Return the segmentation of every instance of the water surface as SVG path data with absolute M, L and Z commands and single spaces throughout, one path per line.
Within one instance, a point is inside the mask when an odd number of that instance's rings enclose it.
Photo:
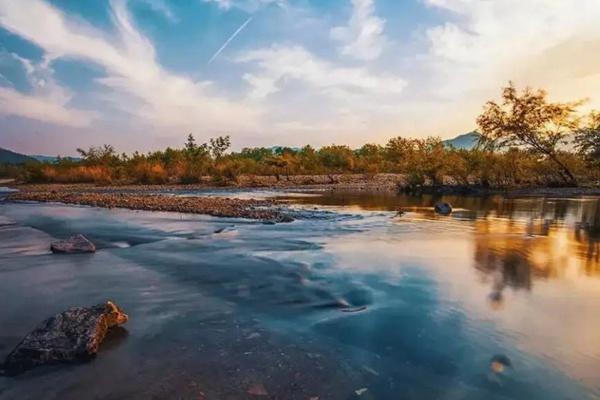
M 40 368 L 16 378 L 0 378 L 0 399 L 163 398 L 245 399 L 258 388 L 279 399 L 589 399 L 600 398 L 600 200 L 596 198 L 562 199 L 526 199 L 446 197 L 456 208 L 451 217 L 436 216 L 430 209 L 436 198 L 332 192 L 288 195 L 260 192 L 261 197 L 276 195 L 288 202 L 299 220 L 289 224 L 265 225 L 256 221 L 48 204 L 0 203 L 0 353 L 1 359 L 40 321 L 71 306 L 89 305 L 112 298 L 131 315 L 126 333 L 109 338 L 96 360 L 84 365 Z M 86 233 L 100 248 L 96 254 L 61 256 L 48 253 L 49 241 L 76 233 Z M 510 358 L 512 366 L 499 375 L 490 370 L 490 359 L 497 354 Z M 234 195 L 248 197 L 253 193 L 243 192 Z

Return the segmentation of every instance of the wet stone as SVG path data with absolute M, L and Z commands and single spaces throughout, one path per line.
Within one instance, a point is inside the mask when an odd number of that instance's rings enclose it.
M 94 244 L 82 234 L 77 234 L 65 240 L 58 241 L 52 242 L 50 248 L 53 253 L 92 253 L 96 251 L 96 248 Z
M 101 344 L 110 329 L 113 329 L 127 322 L 128 316 L 116 305 L 110 301 L 91 307 L 77 307 L 69 309 L 45 320 L 23 339 L 7 357 L 2 367 L 3 373 L 9 376 L 14 376 L 37 367 L 47 365 L 88 361 L 96 355 Z

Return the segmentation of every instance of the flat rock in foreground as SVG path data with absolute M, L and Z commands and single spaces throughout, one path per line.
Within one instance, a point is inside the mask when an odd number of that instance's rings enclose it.
M 77 234 L 65 240 L 52 242 L 50 248 L 53 253 L 92 253 L 96 251 L 96 248 L 94 244 L 82 234 Z
M 6 375 L 13 376 L 39 366 L 66 363 L 80 362 L 89 360 L 95 356 L 109 329 L 127 323 L 128 317 L 118 306 L 109 301 L 92 307 L 78 307 L 69 309 L 44 321 L 25 337 L 7 357 L 2 367 Z

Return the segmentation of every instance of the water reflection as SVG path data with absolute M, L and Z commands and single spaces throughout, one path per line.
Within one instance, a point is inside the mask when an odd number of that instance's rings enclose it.
M 453 221 L 462 220 L 472 221 L 470 226 L 473 230 L 475 268 L 492 281 L 492 297 L 501 297 L 500 293 L 505 287 L 530 290 L 537 279 L 559 279 L 571 275 L 600 276 L 600 200 L 594 198 L 572 199 L 508 199 L 500 196 L 478 197 L 450 196 L 418 196 L 340 192 L 326 192 L 320 197 L 293 198 L 295 202 L 306 204 L 320 204 L 339 207 L 353 207 L 364 210 L 405 211 L 399 221 L 407 221 L 425 218 L 444 222 L 448 228 L 456 226 Z M 450 202 L 456 209 L 450 219 L 434 215 L 432 205 L 441 200 Z
M 0 380 L 0 399 L 81 398 L 92 392 L 96 398 L 196 398 L 201 391 L 208 398 L 245 398 L 249 387 L 263 386 L 272 398 L 305 399 L 313 397 L 344 400 L 352 398 L 405 399 L 585 399 L 600 395 L 600 340 L 598 234 L 600 207 L 599 199 L 524 199 L 445 197 L 457 210 L 452 216 L 440 217 L 430 210 L 437 198 L 335 193 L 292 198 L 301 207 L 293 224 L 264 225 L 258 222 L 163 213 L 137 212 L 54 205 L 4 204 L 0 210 L 0 302 L 11 306 L 0 308 L 0 359 L 28 329 L 45 317 L 75 304 L 89 304 L 113 297 L 130 314 L 129 335 L 115 338 L 92 365 L 24 376 L 18 381 Z M 99 244 L 97 254 L 57 258 L 46 251 L 49 240 L 83 232 Z M 408 212 L 398 217 L 398 208 Z

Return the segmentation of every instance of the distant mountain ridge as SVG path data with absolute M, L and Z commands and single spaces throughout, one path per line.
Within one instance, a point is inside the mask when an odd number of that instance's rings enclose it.
M 26 162 L 31 162 L 36 161 L 48 163 L 54 163 L 58 161 L 59 157 L 57 156 L 33 155 L 27 155 L 3 148 L 0 147 L 0 164 L 22 164 Z M 79 161 L 82 159 L 79 157 L 60 157 L 65 159 L 69 159 L 73 161 Z
M 473 131 L 468 133 L 462 134 L 451 139 L 445 140 L 442 142 L 446 147 L 451 148 L 469 150 L 475 148 L 481 136 L 477 131 Z M 571 134 L 564 137 L 564 143 L 559 143 L 556 149 L 564 151 L 571 152 L 575 151 L 575 135 Z
M 41 162 L 52 163 L 53 163 L 57 162 L 59 158 L 58 156 L 54 156 L 36 155 L 29 156 Z M 67 156 L 63 157 L 60 157 L 61 159 L 65 159 L 73 161 L 80 161 L 82 157 L 76 157 Z
M 0 148 L 0 164 L 22 164 L 29 161 L 34 161 L 36 160 L 32 157 L 15 152 L 4 148 Z
M 451 139 L 445 140 L 442 143 L 447 147 L 451 147 L 456 149 L 460 149 L 469 150 L 474 148 L 477 144 L 481 136 L 478 132 L 474 131 L 468 133 L 462 134 Z

